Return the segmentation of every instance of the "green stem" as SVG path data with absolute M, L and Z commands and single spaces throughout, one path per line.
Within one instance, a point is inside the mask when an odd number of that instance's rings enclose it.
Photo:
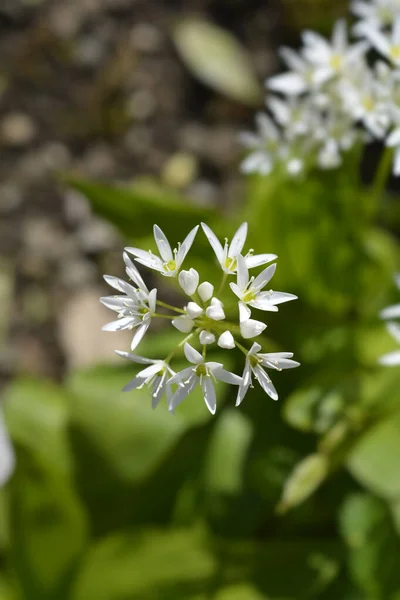
M 238 342 L 235 339 L 235 343 L 238 348 L 246 355 L 248 354 L 248 350 Z
M 168 304 L 162 301 L 158 300 L 156 301 L 157 305 L 182 314 L 186 314 L 184 310 L 178 308 Z
M 375 206 L 379 201 L 385 188 L 385 185 L 389 176 L 392 164 L 393 149 L 389 147 L 386 147 L 381 157 L 375 176 L 372 186 L 372 196 Z
M 175 316 L 167 315 L 156 313 L 152 313 L 152 317 L 154 317 L 166 319 L 172 320 L 176 318 Z
M 222 292 L 224 287 L 227 280 L 228 275 L 224 270 L 220 285 L 218 289 L 217 296 L 219 296 Z

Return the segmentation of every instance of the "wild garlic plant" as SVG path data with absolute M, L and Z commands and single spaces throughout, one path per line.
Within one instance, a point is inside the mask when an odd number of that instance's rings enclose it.
M 332 169 L 341 164 L 344 153 L 355 146 L 375 140 L 383 141 L 389 149 L 388 156 L 394 155 L 393 175 L 400 176 L 400 0 L 356 0 L 350 4 L 352 11 L 358 20 L 352 29 L 354 42 L 349 41 L 348 27 L 344 19 L 335 23 L 330 41 L 314 31 L 303 31 L 302 46 L 298 52 L 286 47 L 280 48 L 280 55 L 289 71 L 269 78 L 266 82 L 268 93 L 266 103 L 268 112 L 256 114 L 256 133 L 242 133 L 241 142 L 250 151 L 240 166 L 244 173 L 257 172 L 266 176 L 276 168 L 281 168 L 290 176 L 297 176 L 311 168 Z
M 266 289 L 275 272 L 276 262 L 264 268 L 259 274 L 250 276 L 249 270 L 271 263 L 278 257 L 273 254 L 253 254 L 252 250 L 244 252 L 247 234 L 247 222 L 241 225 L 230 242 L 221 243 L 210 227 L 202 223 L 202 228 L 215 254 L 218 269 L 221 273 L 221 283 L 217 292 L 209 281 L 201 281 L 200 274 L 193 268 L 181 269 L 194 241 L 200 226 L 195 227 L 174 251 L 161 229 L 155 224 L 154 235 L 159 255 L 132 247 L 126 248 L 123 256 L 130 283 L 116 277 L 106 275 L 105 280 L 119 294 L 101 298 L 103 304 L 117 313 L 117 319 L 102 327 L 107 331 L 132 330 L 131 352 L 117 351 L 119 355 L 144 367 L 125 387 L 125 391 L 149 387 L 151 391 L 153 409 L 165 395 L 169 410 L 173 411 L 197 386 L 201 387 L 206 405 L 213 415 L 216 411 L 216 382 L 221 381 L 236 387 L 236 407 L 240 404 L 255 379 L 271 399 L 278 400 L 278 394 L 265 368 L 280 370 L 299 366 L 290 352 L 262 352 L 262 345 L 252 341 L 268 327 L 263 321 L 252 318 L 253 309 L 263 312 L 276 312 L 280 304 L 296 299 L 296 295 Z M 184 336 L 167 357 L 154 360 L 134 353 L 155 318 L 166 320 Z M 160 299 L 156 288 L 149 290 L 129 254 L 137 262 L 170 279 L 177 279 L 181 292 L 187 297 L 182 306 L 173 306 Z M 244 354 L 244 369 L 242 374 L 235 374 L 224 368 L 224 363 L 208 360 L 209 349 L 216 345 L 227 353 L 236 348 Z M 235 300 L 236 308 L 233 315 L 227 315 L 221 294 L 229 292 Z M 173 360 L 183 352 L 188 365 L 177 373 L 173 367 Z

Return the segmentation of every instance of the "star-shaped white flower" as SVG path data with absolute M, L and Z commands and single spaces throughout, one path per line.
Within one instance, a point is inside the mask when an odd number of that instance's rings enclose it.
M 361 19 L 354 27 L 353 30 L 355 34 L 363 35 L 364 29 L 367 26 L 372 26 L 378 29 L 385 27 L 393 23 L 396 16 L 399 15 L 400 9 L 400 4 L 399 0 L 375 0 L 372 2 L 368 2 L 361 0 L 356 0 L 351 3 L 351 9 L 354 14 Z
M 301 53 L 297 53 L 290 48 L 282 47 L 279 52 L 282 58 L 291 71 L 277 75 L 270 78 L 266 81 L 266 85 L 270 90 L 290 96 L 295 96 L 306 92 L 316 87 L 315 74 L 315 67 Z
M 377 29 L 374 25 L 366 24 L 363 28 L 363 35 L 369 40 L 376 50 L 391 61 L 395 66 L 400 67 L 400 14 L 397 14 L 397 16 L 393 23 L 392 32 L 388 35 Z
M 249 306 L 255 308 L 265 311 L 278 311 L 277 305 L 286 302 L 297 299 L 297 296 L 288 293 L 272 291 L 262 291 L 274 275 L 276 268 L 276 264 L 271 265 L 265 269 L 256 277 L 249 278 L 248 268 L 245 260 L 243 256 L 239 255 L 237 261 L 237 283 L 230 283 L 231 289 L 238 298 L 240 302 L 239 306 L 242 313 L 241 321 L 244 321 L 246 312 L 250 318 L 250 311 Z
M 150 251 L 145 251 L 141 249 L 133 247 L 126 248 L 126 251 L 130 253 L 136 257 L 136 261 L 146 266 L 159 272 L 163 275 L 169 277 L 176 277 L 181 267 L 184 260 L 192 245 L 196 235 L 199 226 L 194 227 L 181 244 L 178 244 L 178 249 L 172 249 L 165 235 L 157 225 L 153 225 L 154 236 L 160 255 L 156 256 Z
M 294 355 L 288 352 L 268 353 L 259 353 L 261 346 L 255 342 L 252 346 L 247 355 L 244 371 L 242 377 L 242 382 L 239 387 L 235 406 L 239 406 L 243 400 L 250 386 L 252 386 L 252 375 L 256 378 L 263 390 L 274 400 L 278 400 L 278 394 L 270 378 L 263 368 L 266 367 L 278 370 L 293 368 L 299 366 L 299 363 L 291 359 Z
M 257 133 L 244 132 L 240 134 L 240 140 L 244 147 L 251 151 L 248 155 L 242 162 L 240 166 L 242 172 L 247 174 L 257 172 L 263 175 L 270 174 L 279 155 L 282 144 L 282 136 L 280 131 L 269 117 L 263 113 L 258 113 L 255 117 Z
M 4 420 L 3 413 L 0 406 L 0 487 L 4 485 L 10 477 L 14 469 L 15 465 L 15 457 L 13 448 Z
M 153 409 L 157 407 L 164 394 L 166 394 L 168 405 L 171 400 L 172 394 L 170 379 L 175 373 L 164 360 L 153 360 L 123 351 L 116 351 L 117 354 L 135 363 L 150 365 L 141 371 L 124 387 L 122 391 L 130 391 L 136 389 L 141 389 L 143 386 L 152 387 L 152 405 Z
M 240 385 L 242 381 L 240 377 L 224 369 L 222 364 L 217 362 L 205 362 L 203 356 L 189 344 L 185 343 L 184 348 L 184 352 L 188 361 L 194 365 L 185 369 L 173 376 L 170 380 L 171 384 L 175 383 L 178 384 L 178 389 L 173 396 L 168 408 L 172 411 L 200 384 L 204 395 L 204 399 L 207 407 L 213 415 L 216 411 L 216 393 L 214 385 L 214 380 L 219 380 L 229 384 Z
M 105 306 L 118 313 L 118 319 L 107 324 L 101 328 L 105 331 L 119 331 L 127 329 L 130 330 L 137 328 L 131 343 L 131 349 L 134 350 L 138 345 L 142 339 L 150 325 L 152 315 L 156 310 L 157 289 L 155 288 L 149 291 L 136 268 L 129 258 L 124 252 L 124 259 L 126 266 L 126 271 L 128 275 L 137 287 L 134 286 L 117 277 L 105 275 L 104 278 L 109 285 L 124 295 L 117 295 L 99 298 Z
M 204 223 L 201 224 L 211 246 L 223 271 L 228 274 L 233 274 L 237 272 L 237 258 L 242 252 L 247 236 L 248 226 L 246 222 L 243 222 L 234 235 L 230 244 L 225 240 L 224 248 L 209 226 Z M 244 257 L 247 268 L 251 268 L 263 265 L 277 258 L 276 254 L 265 254 L 253 255 L 252 249 Z

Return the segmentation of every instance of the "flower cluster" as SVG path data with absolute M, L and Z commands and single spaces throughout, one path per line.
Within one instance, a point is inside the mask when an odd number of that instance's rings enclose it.
M 105 331 L 132 330 L 131 352 L 136 349 L 154 319 L 160 318 L 169 320 L 174 327 L 186 336 L 165 359 L 154 360 L 129 352 L 116 351 L 119 355 L 145 367 L 124 387 L 125 391 L 146 387 L 151 387 L 152 403 L 154 409 L 165 394 L 169 408 L 172 412 L 197 386 L 201 387 L 207 407 L 213 415 L 216 410 L 216 397 L 215 382 L 221 381 L 238 387 L 236 405 L 240 404 L 252 383 L 253 375 L 267 395 L 276 400 L 278 395 L 265 368 L 278 370 L 296 367 L 299 363 L 292 360 L 293 354 L 288 352 L 262 353 L 260 344 L 253 342 L 250 348 L 245 348 L 246 340 L 252 340 L 263 332 L 266 327 L 264 322 L 252 318 L 252 309 L 263 311 L 277 311 L 280 304 L 295 299 L 295 295 L 266 289 L 276 269 L 276 263 L 263 268 L 257 276 L 249 276 L 249 270 L 270 263 L 277 258 L 275 254 L 264 254 L 254 255 L 252 250 L 243 253 L 247 235 L 247 222 L 241 225 L 230 242 L 221 243 L 215 234 L 206 224 L 202 223 L 202 228 L 216 256 L 218 264 L 222 271 L 222 280 L 218 292 L 214 293 L 214 286 L 208 281 L 200 281 L 200 275 L 195 269 L 181 270 L 182 265 L 193 243 L 199 227 L 193 229 L 174 251 L 161 229 L 155 224 L 153 233 L 160 256 L 132 247 L 126 248 L 123 256 L 130 283 L 116 277 L 105 275 L 105 281 L 120 294 L 100 298 L 103 304 L 117 313 L 117 319 L 104 326 Z M 188 298 L 183 308 L 172 306 L 159 299 L 156 288 L 149 290 L 129 255 L 133 256 L 136 262 L 156 271 L 168 278 L 176 278 L 182 291 Z M 207 349 L 214 344 L 227 351 L 237 347 L 245 356 L 245 366 L 242 376 L 227 371 L 222 363 L 207 360 Z M 236 322 L 227 319 L 221 294 L 230 288 L 237 300 Z M 182 348 L 189 365 L 177 374 L 171 367 L 171 361 Z M 236 281 L 225 286 L 229 277 L 235 277 Z M 201 352 L 194 348 L 196 344 L 200 346 Z
M 400 304 L 396 304 L 383 309 L 380 314 L 381 318 L 387 321 L 387 329 L 396 342 L 400 343 L 400 324 L 394 321 L 394 319 L 400 318 Z M 380 364 L 387 366 L 395 366 L 400 364 L 400 349 L 383 355 L 379 360 Z M 400 274 L 395 274 L 394 280 L 397 287 L 400 291 Z
M 336 21 L 330 41 L 313 31 L 304 31 L 302 37 L 303 47 L 297 52 L 285 47 L 280 50 L 281 57 L 288 69 L 286 73 L 274 76 L 266 81 L 266 86 L 270 93 L 266 103 L 269 113 L 259 113 L 256 117 L 257 133 L 242 133 L 242 144 L 250 151 L 241 166 L 243 173 L 257 172 L 266 175 L 280 165 L 291 177 L 316 166 L 326 170 L 341 165 L 343 152 L 351 149 L 355 144 L 376 140 L 385 140 L 385 145 L 395 148 L 393 173 L 400 176 L 400 0 L 375 0 L 367 1 L 355 0 L 351 5 L 352 11 L 359 19 L 353 28 L 355 43 L 350 43 L 346 22 L 342 20 Z M 374 61 L 368 60 L 377 54 L 379 58 Z

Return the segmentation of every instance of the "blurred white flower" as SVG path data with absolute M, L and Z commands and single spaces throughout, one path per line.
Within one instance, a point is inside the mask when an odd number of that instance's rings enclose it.
M 388 366 L 395 366 L 400 365 L 400 350 L 396 350 L 386 354 L 379 358 L 379 362 L 381 365 Z M 394 339 L 398 343 L 400 344 L 400 324 L 394 322 L 390 322 L 386 324 L 386 326 L 389 333 Z
M 255 342 L 247 353 L 245 366 L 242 378 L 242 383 L 240 384 L 236 401 L 236 406 L 240 405 L 244 398 L 250 386 L 252 386 L 252 374 L 256 378 L 263 390 L 274 400 L 278 400 L 278 394 L 271 380 L 263 368 L 264 367 L 272 368 L 278 370 L 293 368 L 300 366 L 298 362 L 291 360 L 293 354 L 284 352 L 272 353 L 259 353 L 261 346 Z
M 280 50 L 280 55 L 290 70 L 289 72 L 277 75 L 267 79 L 266 86 L 272 91 L 284 94 L 290 96 L 295 96 L 309 91 L 315 87 L 315 68 L 301 53 L 297 53 L 293 50 L 283 46 Z
M 400 67 L 400 15 L 399 13 L 394 21 L 391 32 L 387 34 L 379 30 L 373 25 L 365 25 L 363 28 L 363 35 L 367 38 L 377 51 L 390 60 L 395 66 Z
M 222 363 L 212 362 L 205 362 L 203 356 L 189 344 L 185 342 L 184 349 L 185 355 L 188 361 L 194 365 L 183 370 L 172 377 L 170 382 L 178 384 L 178 389 L 173 396 L 168 407 L 172 411 L 199 385 L 201 386 L 207 407 L 213 415 L 216 411 L 216 393 L 214 385 L 214 380 L 219 380 L 232 385 L 239 385 L 242 380 L 240 377 L 224 369 Z
M 4 421 L 3 412 L 0 406 L 0 487 L 6 483 L 14 471 L 15 465 L 15 457 L 13 447 Z
M 377 29 L 380 29 L 391 25 L 396 17 L 400 12 L 400 4 L 399 0 L 376 0 L 370 1 L 356 0 L 351 3 L 351 9 L 354 15 L 355 15 L 361 19 L 353 28 L 354 33 L 362 35 L 366 26 L 369 27 L 371 26 Z
M 272 170 L 277 159 L 278 153 L 282 143 L 281 133 L 270 118 L 265 113 L 258 113 L 256 116 L 256 123 L 257 133 L 244 132 L 240 134 L 240 140 L 243 146 L 249 149 L 250 153 L 242 162 L 240 168 L 243 173 L 253 173 L 257 172 L 263 175 L 268 175 Z
M 197 233 L 198 227 L 193 228 L 182 243 L 178 245 L 178 249 L 172 249 L 165 235 L 157 225 L 154 225 L 154 237 L 161 257 L 156 256 L 150 251 L 146 251 L 133 247 L 127 247 L 126 251 L 130 253 L 136 257 L 136 261 L 152 269 L 156 270 L 166 277 L 175 277 L 178 273 L 186 256 L 190 249 Z
M 176 374 L 163 360 L 154 360 L 146 358 L 123 351 L 115 351 L 118 355 L 138 364 L 145 364 L 150 365 L 141 371 L 124 387 L 122 391 L 130 391 L 136 389 L 140 389 L 146 386 L 152 388 L 152 405 L 153 409 L 157 407 L 164 394 L 166 393 L 168 405 L 172 397 L 172 393 L 170 381 L 170 377 Z

